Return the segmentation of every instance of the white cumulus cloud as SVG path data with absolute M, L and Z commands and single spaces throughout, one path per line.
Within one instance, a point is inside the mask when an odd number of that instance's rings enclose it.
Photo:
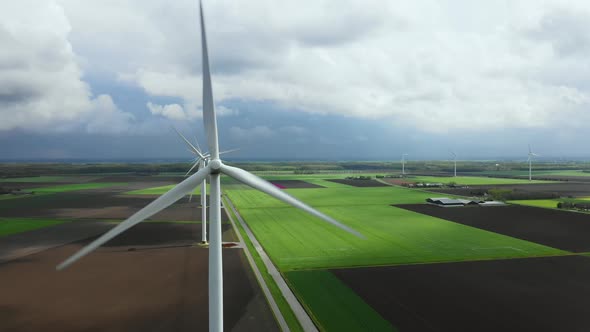
M 215 100 L 218 105 L 225 101 L 272 102 L 279 109 L 374 119 L 414 127 L 421 131 L 444 132 L 457 130 L 496 131 L 508 128 L 580 128 L 589 120 L 590 70 L 586 62 L 590 54 L 590 43 L 585 22 L 590 21 L 590 5 L 586 1 L 528 0 L 483 3 L 424 0 L 403 3 L 374 0 L 322 1 L 253 1 L 222 0 L 205 3 Z M 41 126 L 57 121 L 68 121 L 94 109 L 88 86 L 81 80 L 82 70 L 117 77 L 144 89 L 152 97 L 179 97 L 183 102 L 167 105 L 148 104 L 151 113 L 175 120 L 194 119 L 200 116 L 201 101 L 200 50 L 196 1 L 181 0 L 170 3 L 156 0 L 92 1 L 60 0 L 58 5 L 52 2 L 5 2 L 0 9 L 0 114 L 7 119 L 0 124 L 0 129 Z M 234 113 L 218 106 L 219 113 Z M 240 136 L 240 128 L 233 133 Z
M 173 120 L 183 120 L 187 119 L 187 115 L 184 110 L 182 106 L 178 104 L 174 104 L 160 105 L 149 102 L 146 105 L 152 114 L 156 115 L 160 115 Z
M 79 129 L 85 129 L 90 132 L 123 132 L 134 116 L 119 110 L 109 95 L 92 96 L 89 85 L 82 80 L 82 72 L 68 37 L 72 29 L 70 23 L 61 6 L 52 1 L 40 1 L 24 0 L 22 1 L 5 1 L 0 4 L 0 130 L 22 129 L 40 131 L 59 131 Z

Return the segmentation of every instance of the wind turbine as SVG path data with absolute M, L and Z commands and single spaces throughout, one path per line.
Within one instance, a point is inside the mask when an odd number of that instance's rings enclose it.
M 64 269 L 118 235 L 137 224 L 169 206 L 191 192 L 209 176 L 210 182 L 210 198 L 211 202 L 210 217 L 209 274 L 209 331 L 223 331 L 223 295 L 222 262 L 221 221 L 221 195 L 220 176 L 224 174 L 284 202 L 309 213 L 335 226 L 360 238 L 365 237 L 353 229 L 318 211 L 294 198 L 268 182 L 244 170 L 224 164 L 219 158 L 218 133 L 213 98 L 202 3 L 200 3 L 200 17 L 203 81 L 203 118 L 211 158 L 208 164 L 136 213 L 107 232 L 57 266 L 58 270 Z
M 197 171 L 205 167 L 209 160 L 209 156 L 202 153 L 200 147 L 195 147 L 189 140 L 180 133 L 177 129 L 173 127 L 176 132 L 188 146 L 190 152 L 196 156 L 193 161 L 193 165 L 185 175 L 185 177 L 188 176 L 195 167 L 197 167 Z M 207 237 L 206 220 L 207 214 L 206 183 L 206 179 L 203 179 L 201 186 L 201 212 L 202 236 L 201 243 L 206 245 L 207 241 Z M 189 203 L 192 198 L 193 192 L 191 192 L 189 198 Z M 196 142 L 198 146 L 198 140 L 197 142 Z
M 406 162 L 405 158 L 408 154 L 407 153 L 403 153 L 402 156 L 401 163 L 402 161 L 402 178 L 405 174 L 405 160 Z
M 532 181 L 532 161 L 533 157 L 536 157 L 540 155 L 533 153 L 531 149 L 530 144 L 528 146 L 529 151 L 528 156 L 528 160 L 527 160 L 529 164 L 529 181 Z
M 458 176 L 457 175 L 457 158 L 456 160 L 457 156 L 456 153 L 454 151 L 450 151 L 453 156 L 454 166 L 454 177 Z
M 185 175 L 185 177 L 189 175 L 196 167 L 198 172 L 202 168 L 206 167 L 210 159 L 210 153 L 203 153 L 197 141 L 196 142 L 197 146 L 196 147 L 183 135 L 175 128 L 173 128 L 176 132 L 187 145 L 189 150 L 195 157 L 193 160 L 193 165 Z M 202 215 L 201 219 L 202 223 L 202 237 L 201 244 L 207 244 L 207 235 L 206 224 L 207 210 L 207 200 L 206 179 L 204 179 L 201 184 L 201 209 Z M 232 149 L 218 153 L 221 155 L 227 153 L 233 152 L 240 149 Z M 189 198 L 189 202 L 191 201 L 193 193 L 191 192 Z

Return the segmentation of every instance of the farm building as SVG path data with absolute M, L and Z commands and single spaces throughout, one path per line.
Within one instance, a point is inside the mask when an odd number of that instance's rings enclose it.
M 482 206 L 501 206 L 506 204 L 498 201 L 488 201 L 474 200 L 458 199 L 454 199 L 446 197 L 441 197 L 439 198 L 430 198 L 426 199 L 426 202 L 435 205 L 443 207 L 449 207 L 472 206 L 477 205 Z
M 499 201 L 485 201 L 478 204 L 481 206 L 505 206 L 506 204 L 506 203 Z
M 454 199 L 453 199 L 446 197 L 442 197 L 440 198 L 427 198 L 426 201 L 427 202 L 435 205 L 448 207 L 453 206 L 464 206 L 465 204 L 464 200 Z

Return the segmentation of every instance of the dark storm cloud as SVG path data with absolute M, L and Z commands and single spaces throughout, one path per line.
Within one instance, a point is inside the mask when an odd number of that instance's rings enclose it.
M 33 102 L 39 99 L 42 95 L 42 91 L 38 88 L 31 85 L 28 85 L 23 82 L 14 82 L 12 81 L 6 82 L 0 79 L 0 106 L 7 106 L 17 104 L 24 104 Z

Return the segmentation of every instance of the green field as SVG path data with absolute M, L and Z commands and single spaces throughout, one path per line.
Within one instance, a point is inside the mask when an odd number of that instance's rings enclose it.
M 37 197 L 50 194 L 81 190 L 88 190 L 104 188 L 115 186 L 124 186 L 128 183 L 114 182 L 116 183 L 91 183 L 71 184 L 67 184 L 44 187 L 34 188 L 24 190 L 27 191 L 34 192 L 34 194 L 21 195 L 17 195 L 7 194 L 0 195 L 0 200 L 8 200 L 22 198 L 28 198 Z
M 431 194 L 397 187 L 359 188 L 292 189 L 288 191 L 293 195 L 362 233 L 368 239 L 362 240 L 321 221 L 316 218 L 257 191 L 251 190 L 229 190 L 227 193 L 277 266 L 283 271 L 318 268 L 381 265 L 486 259 L 561 254 L 561 251 L 529 242 L 439 219 L 394 207 L 389 204 L 422 203 Z
M 303 180 L 327 187 L 314 189 L 291 189 L 287 191 L 301 200 L 362 233 L 367 239 L 360 239 L 314 217 L 255 190 L 234 186 L 224 191 L 232 201 L 314 320 L 322 330 L 390 330 L 394 328 L 353 292 L 329 272 L 325 268 L 406 264 L 524 257 L 567 254 L 566 252 L 526 241 L 405 210 L 391 205 L 396 204 L 422 203 L 433 194 L 395 186 L 385 187 L 359 188 L 330 182 L 314 176 L 289 178 Z
M 63 223 L 68 221 L 62 220 L 47 219 L 33 218 L 0 218 L 0 237 L 32 230 L 55 225 Z
M 552 181 L 543 181 L 535 180 L 531 181 L 523 179 L 499 178 L 468 176 L 446 177 L 420 176 L 415 177 L 409 177 L 408 180 L 418 182 L 439 183 L 448 184 L 446 183 L 454 182 L 461 185 L 488 185 L 511 184 L 543 183 L 548 183 Z
M 520 205 L 521 205 L 546 208 L 557 208 L 557 203 L 558 205 L 559 200 L 544 199 L 540 199 L 538 200 L 524 200 L 508 201 L 508 203 Z
M 83 190 L 97 189 L 115 186 L 124 186 L 128 183 L 113 182 L 115 183 L 92 183 L 70 184 L 59 185 L 53 186 L 36 188 L 28 189 L 28 191 L 32 191 L 36 193 L 56 193 L 72 191 Z
M 529 206 L 547 208 L 557 208 L 557 204 L 560 202 L 581 203 L 586 203 L 586 204 L 590 203 L 590 199 L 586 197 L 581 198 L 565 198 L 549 199 L 527 200 L 520 200 L 508 201 L 508 203 Z M 566 209 L 563 210 L 566 211 Z
M 279 288 L 270 274 L 264 263 L 258 254 L 254 246 L 239 222 L 236 222 L 237 231 L 241 234 L 245 244 L 248 248 L 252 256 L 253 260 L 260 272 L 262 277 L 266 283 L 272 296 L 291 331 L 304 331 L 287 301 L 283 296 Z M 236 219 L 232 209 L 228 209 L 225 211 L 229 214 L 230 218 Z M 226 204 L 224 199 L 223 205 Z
M 271 175 L 263 176 L 261 177 L 269 181 L 275 180 L 292 179 L 302 180 L 325 187 L 334 188 L 350 188 L 350 186 L 330 181 L 326 181 L 326 179 L 342 179 L 351 174 L 326 174 L 296 175 L 290 174 L 288 175 Z M 126 194 L 137 195 L 161 195 L 173 188 L 176 184 L 161 186 L 137 190 L 126 192 Z M 222 176 L 221 179 L 222 189 L 227 190 L 248 189 L 249 187 L 235 180 L 226 176 Z M 200 194 L 200 187 L 196 187 L 194 194 Z M 355 174 L 355 176 L 361 175 L 363 174 Z
M 355 293 L 330 272 L 321 270 L 311 271 L 294 271 L 286 273 L 287 281 L 299 298 L 305 299 L 304 304 L 307 311 L 311 313 L 321 330 L 328 331 L 396 331 L 389 322 L 384 319 L 372 308 L 368 305 Z

